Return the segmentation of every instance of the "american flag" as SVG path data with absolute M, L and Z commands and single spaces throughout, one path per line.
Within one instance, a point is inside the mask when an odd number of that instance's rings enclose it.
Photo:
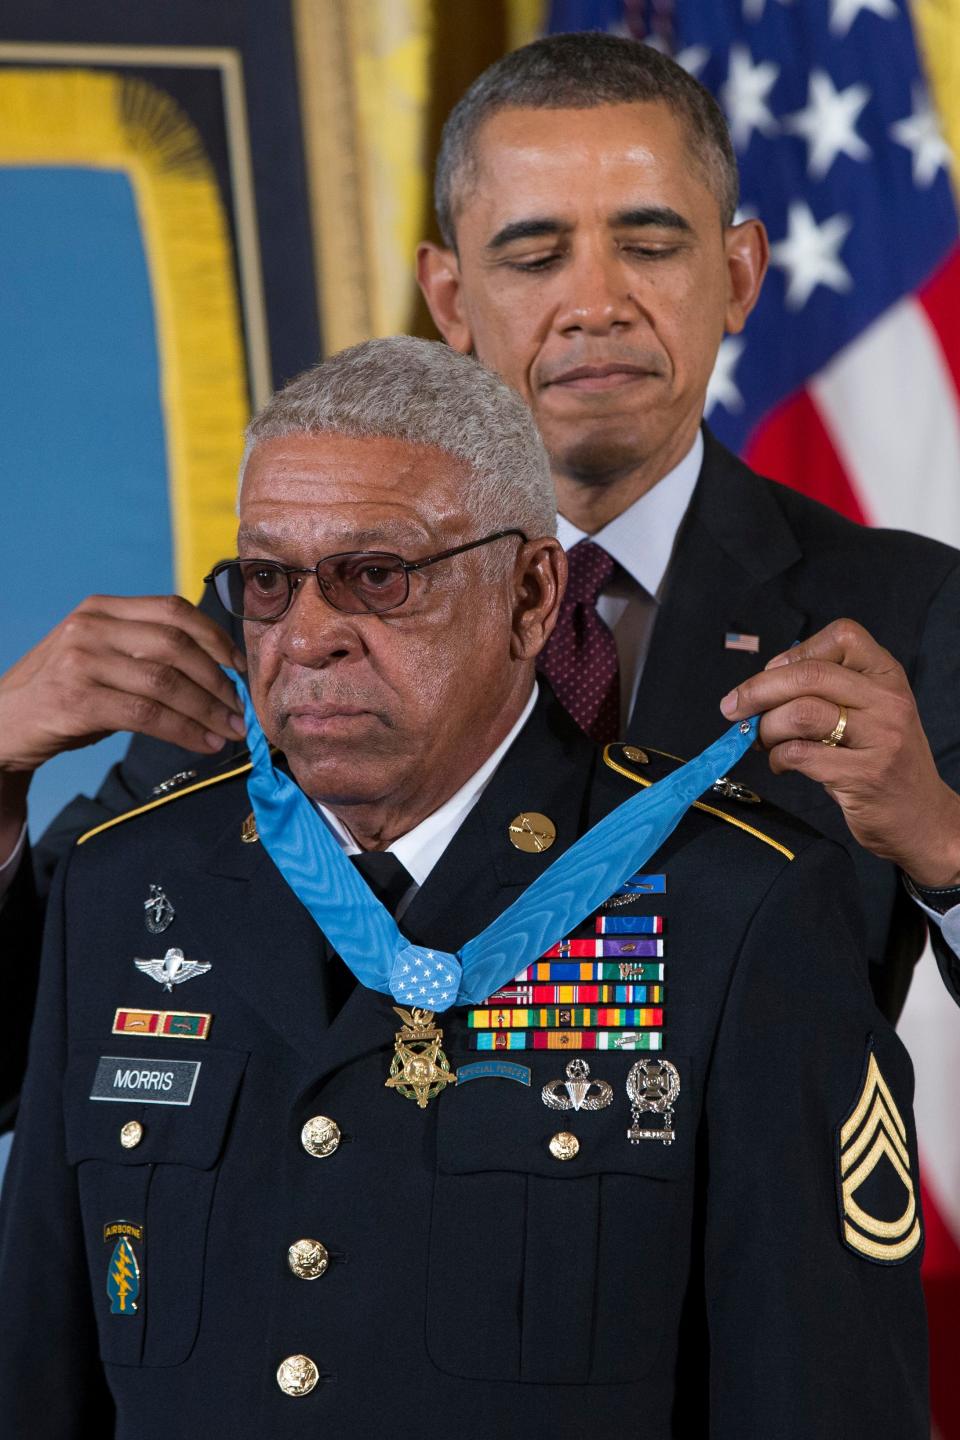
M 763 218 L 771 239 L 771 266 L 759 304 L 742 335 L 724 339 L 709 389 L 706 415 L 716 435 L 757 469 L 863 522 L 908 529 L 960 546 L 960 233 L 949 171 L 952 156 L 940 130 L 911 16 L 902 0 L 552 0 L 549 30 L 600 29 L 637 37 L 670 52 L 720 99 L 729 121 L 742 175 L 741 215 Z M 900 1031 L 915 1060 L 927 1235 L 924 1274 L 930 1319 L 933 1412 L 939 1440 L 960 1440 L 960 1370 L 955 1361 L 960 1328 L 960 1136 L 954 1107 L 960 1090 L 960 1020 L 928 955 L 919 965 Z

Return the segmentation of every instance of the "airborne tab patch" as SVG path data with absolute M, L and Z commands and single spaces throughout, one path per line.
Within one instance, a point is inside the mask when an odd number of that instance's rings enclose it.
M 908 1258 L 920 1243 L 922 1236 L 905 1123 L 880 1070 L 871 1038 L 865 1072 L 858 1099 L 837 1133 L 837 1184 L 842 1239 L 849 1249 L 879 1264 L 896 1264 Z

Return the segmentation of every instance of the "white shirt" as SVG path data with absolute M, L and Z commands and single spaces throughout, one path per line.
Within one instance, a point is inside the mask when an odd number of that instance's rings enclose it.
M 636 698 L 670 561 L 674 552 L 677 536 L 699 477 L 705 447 L 699 428 L 693 446 L 677 466 L 627 509 L 594 534 L 588 535 L 563 516 L 558 516 L 557 536 L 566 551 L 585 538 L 591 539 L 615 559 L 620 568 L 597 602 L 597 613 L 613 633 L 617 649 L 621 681 L 621 727 L 624 732 Z
M 535 707 L 538 689 L 534 686 L 520 717 L 501 743 L 482 765 L 449 799 L 411 830 L 385 848 L 397 857 L 412 877 L 413 883 L 397 906 L 396 919 L 409 906 L 417 891 L 427 878 L 470 811 L 476 803 Z M 347 856 L 360 854 L 361 850 L 348 829 L 333 812 L 319 802 L 314 802 Z

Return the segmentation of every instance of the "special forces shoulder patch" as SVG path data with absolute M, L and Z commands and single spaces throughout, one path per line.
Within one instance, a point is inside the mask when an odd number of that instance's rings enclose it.
M 921 1243 L 922 1233 L 905 1123 L 881 1071 L 872 1035 L 868 1041 L 866 1062 L 860 1090 L 851 1111 L 838 1128 L 836 1148 L 837 1186 L 842 1241 L 854 1252 L 879 1264 L 899 1264 L 908 1258 Z
M 103 1233 L 104 1242 L 116 1240 L 107 1267 L 106 1292 L 110 1302 L 110 1314 L 131 1317 L 137 1313 L 140 1288 L 140 1267 L 135 1246 L 142 1246 L 144 1235 L 142 1226 L 123 1221 L 118 1221 L 104 1226 Z

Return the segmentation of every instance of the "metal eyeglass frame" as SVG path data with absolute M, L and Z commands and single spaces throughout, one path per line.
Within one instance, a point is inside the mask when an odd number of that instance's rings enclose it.
M 509 528 L 494 532 L 482 538 L 459 545 L 415 561 L 408 561 L 393 552 L 360 551 L 356 552 L 338 552 L 322 557 L 311 567 L 290 566 L 274 560 L 257 557 L 245 557 L 218 563 L 204 579 L 204 583 L 213 583 L 218 601 L 227 613 L 241 620 L 251 620 L 257 623 L 272 623 L 282 618 L 289 609 L 298 586 L 293 580 L 294 576 L 316 575 L 320 595 L 333 609 L 345 614 L 384 614 L 400 608 L 409 596 L 409 574 L 441 561 L 509 536 L 516 536 L 525 544 L 528 540 L 526 533 L 516 528 Z M 398 564 L 404 575 L 405 589 L 403 598 L 381 610 L 365 607 L 355 610 L 336 605 L 325 591 L 320 578 L 320 567 L 329 562 L 346 559 L 388 560 Z M 220 575 L 240 564 L 248 565 L 260 563 L 285 576 L 287 583 L 287 598 L 282 608 L 274 616 L 249 616 L 226 605 L 217 582 Z

